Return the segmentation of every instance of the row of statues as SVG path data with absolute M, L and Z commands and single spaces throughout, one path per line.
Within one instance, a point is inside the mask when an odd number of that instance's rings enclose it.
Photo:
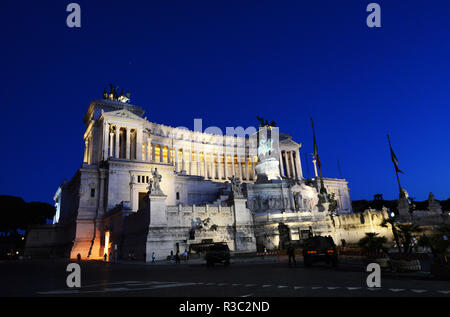
M 260 122 L 259 127 L 275 127 L 276 125 L 276 123 L 272 120 L 269 124 L 268 120 L 265 120 L 264 122 L 264 118 L 257 116 L 256 117 L 259 122 Z
M 114 87 L 111 83 L 110 85 L 110 91 L 108 94 L 107 89 L 108 88 L 104 88 L 103 97 L 103 99 L 113 100 L 117 100 L 124 103 L 128 102 L 130 99 L 130 95 L 129 91 L 125 96 L 124 94 L 124 90 L 122 89 L 119 95 L 118 90 L 119 86 Z

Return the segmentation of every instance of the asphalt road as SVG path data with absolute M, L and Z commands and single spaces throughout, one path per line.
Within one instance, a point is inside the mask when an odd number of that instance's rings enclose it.
M 381 273 L 381 288 L 368 288 L 366 282 L 368 274 L 362 268 L 341 264 L 337 269 L 318 264 L 310 268 L 304 268 L 301 263 L 291 268 L 284 262 L 246 263 L 234 263 L 227 267 L 219 265 L 208 269 L 204 263 L 188 264 L 153 264 L 123 263 L 81 262 L 81 288 L 67 288 L 66 279 L 70 273 L 66 272 L 68 261 L 42 261 L 29 261 L 0 262 L 0 296 L 103 296 L 198 297 L 292 297 L 315 296 L 327 297 L 368 296 L 420 296 L 435 297 L 450 296 L 450 282 L 434 280 L 426 276 L 399 276 L 392 273 Z

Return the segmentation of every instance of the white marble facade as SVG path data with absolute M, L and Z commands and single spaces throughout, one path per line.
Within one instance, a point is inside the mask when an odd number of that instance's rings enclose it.
M 144 118 L 144 110 L 139 107 L 111 100 L 93 100 L 84 118 L 86 129 L 84 135 L 85 149 L 82 167 L 78 170 L 73 178 L 59 187 L 54 197 L 58 212 L 53 222 L 76 222 L 76 227 L 71 256 L 75 257 L 79 252 L 82 257 L 98 258 L 114 246 L 105 246 L 105 233 L 108 229 L 114 235 L 121 230 L 112 220 L 111 211 L 116 210 L 118 206 L 126 206 L 131 215 L 145 206 L 144 200 L 152 170 L 157 168 L 162 177 L 161 188 L 165 195 L 164 204 L 167 208 L 163 217 L 168 217 L 165 230 L 178 230 L 182 227 L 185 236 L 189 221 L 184 214 L 181 226 L 179 216 L 171 212 L 177 208 L 195 208 L 195 206 L 225 206 L 230 191 L 229 178 L 233 176 L 250 186 L 256 182 L 257 155 L 248 138 L 232 136 L 222 136 L 176 128 L 152 122 Z M 297 183 L 300 189 L 304 180 L 299 152 L 301 145 L 285 134 L 280 134 L 279 173 L 282 179 Z M 325 178 L 324 183 L 329 192 L 333 192 L 338 202 L 338 214 L 348 214 L 352 212 L 349 192 L 346 180 Z M 317 203 L 305 198 L 298 205 L 291 199 L 273 209 L 282 212 L 313 212 L 317 207 Z M 238 206 L 243 214 L 250 210 L 253 215 L 258 214 L 254 201 L 246 201 Z M 168 251 L 170 244 L 183 242 L 185 247 L 187 238 L 178 234 L 178 242 L 169 240 L 163 250 Z M 222 235 L 219 240 L 234 241 L 234 245 L 238 245 L 237 236 L 226 236 Z M 227 224 L 223 221 L 228 217 L 220 217 L 222 230 Z M 246 230 L 251 230 L 254 219 L 250 219 Z M 250 241 L 254 234 L 250 233 L 242 239 Z M 309 187 L 303 190 L 307 198 Z M 251 251 L 257 247 L 247 247 Z

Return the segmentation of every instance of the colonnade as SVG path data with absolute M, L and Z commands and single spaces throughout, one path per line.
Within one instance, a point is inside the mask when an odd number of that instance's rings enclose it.
M 296 179 L 300 179 L 303 177 L 301 169 L 301 166 L 299 152 L 298 150 L 292 151 L 294 150 L 281 150 L 279 159 L 280 163 L 279 168 L 280 166 L 280 175 L 283 177 Z
M 142 129 L 131 127 L 126 127 L 105 123 L 104 130 L 103 155 L 104 159 L 111 157 L 132 160 L 152 162 L 165 163 L 174 165 L 176 172 L 184 172 L 189 175 L 203 176 L 208 179 L 217 180 L 226 180 L 233 175 L 243 181 L 252 181 L 256 180 L 255 166 L 258 158 L 247 155 L 238 155 L 221 151 L 210 151 L 175 145 L 170 146 L 154 140 L 148 135 L 143 135 Z M 302 179 L 300 159 L 298 150 L 280 150 L 280 175 L 285 178 Z M 86 145 L 84 162 L 88 162 L 89 158 L 92 153 L 92 135 L 85 139 Z

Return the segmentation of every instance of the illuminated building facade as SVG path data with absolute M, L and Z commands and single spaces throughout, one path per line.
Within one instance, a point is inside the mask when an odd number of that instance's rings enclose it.
M 207 240 L 227 242 L 233 251 L 247 252 L 254 251 L 262 245 L 276 247 L 279 241 L 272 225 L 273 219 L 296 216 L 297 225 L 302 226 L 301 217 L 315 217 L 316 225 L 326 218 L 318 212 L 316 187 L 307 184 L 303 176 L 299 150 L 301 145 L 285 134 L 280 134 L 275 175 L 279 175 L 280 185 L 256 185 L 258 176 L 258 152 L 254 151 L 249 137 L 220 135 L 167 126 L 147 120 L 142 108 L 127 103 L 106 99 L 92 101 L 84 117 L 86 129 L 83 137 L 85 145 L 83 164 L 70 181 L 65 181 L 58 189 L 54 198 L 57 208 L 54 223 L 71 229 L 66 230 L 71 237 L 70 255 L 73 259 L 78 253 L 83 258 L 102 258 L 105 253 L 125 257 L 130 254 L 148 259 L 152 252 L 156 252 L 158 258 L 163 258 L 173 251 L 188 249 L 191 244 Z M 348 187 L 346 180 L 325 178 L 324 183 L 328 191 L 335 193 L 338 214 L 343 215 L 352 213 Z M 148 201 L 149 183 L 156 168 L 161 178 L 161 188 L 164 198 L 155 197 Z M 230 177 L 237 179 L 242 185 L 243 197 L 231 199 Z M 293 228 L 292 239 L 299 238 L 300 230 Z M 142 218 L 137 217 L 141 213 L 150 213 Z M 282 196 L 281 201 L 270 193 Z M 266 229 L 265 222 L 272 223 Z M 139 237 L 135 232 L 144 232 Z

